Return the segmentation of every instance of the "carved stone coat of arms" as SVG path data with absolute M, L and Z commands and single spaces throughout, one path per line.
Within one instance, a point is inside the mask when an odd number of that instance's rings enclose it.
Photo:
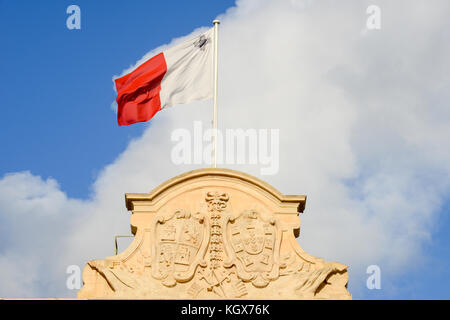
M 89 261 L 83 271 L 84 286 L 78 293 L 78 298 L 137 298 L 160 299 L 352 299 L 347 289 L 348 274 L 346 265 L 334 262 L 326 262 L 322 259 L 311 256 L 303 251 L 296 240 L 299 234 L 300 222 L 299 213 L 304 212 L 306 196 L 285 196 L 263 181 L 243 173 L 226 169 L 199 169 L 176 177 L 164 183 L 150 193 L 138 194 L 126 194 L 126 207 L 132 211 L 131 229 L 135 239 L 123 253 L 105 259 Z

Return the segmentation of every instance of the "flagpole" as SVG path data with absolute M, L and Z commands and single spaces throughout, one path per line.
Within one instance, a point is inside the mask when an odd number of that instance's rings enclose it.
M 214 30 L 214 102 L 213 106 L 214 110 L 213 115 L 213 133 L 214 131 L 213 140 L 213 167 L 216 168 L 217 166 L 217 114 L 218 86 L 218 27 L 221 21 L 217 20 L 213 20 Z

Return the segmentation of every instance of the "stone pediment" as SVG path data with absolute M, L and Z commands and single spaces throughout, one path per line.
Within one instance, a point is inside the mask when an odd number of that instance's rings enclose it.
M 83 271 L 84 286 L 78 293 L 79 298 L 200 299 L 352 299 L 346 288 L 348 277 L 346 266 L 335 262 L 326 262 L 322 259 L 311 256 L 302 250 L 295 238 L 299 236 L 300 224 L 299 214 L 305 209 L 306 196 L 283 195 L 271 186 L 255 177 L 233 170 L 209 168 L 192 171 L 170 179 L 149 193 L 129 194 L 125 196 L 127 208 L 132 211 L 131 230 L 135 237 L 130 246 L 123 253 L 101 260 L 89 261 Z

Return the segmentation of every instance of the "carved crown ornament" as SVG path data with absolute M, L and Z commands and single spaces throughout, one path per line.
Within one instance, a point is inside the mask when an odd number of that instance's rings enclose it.
M 209 168 L 192 171 L 170 179 L 149 193 L 125 194 L 126 208 L 131 211 L 131 230 L 134 235 L 133 241 L 127 249 L 117 255 L 100 260 L 89 261 L 82 272 L 84 285 L 78 293 L 78 298 L 192 299 L 352 299 L 347 287 L 348 278 L 347 266 L 336 262 L 326 262 L 322 259 L 311 256 L 302 250 L 296 239 L 299 235 L 300 225 L 299 213 L 304 211 L 307 196 L 283 195 L 266 183 L 254 177 L 234 170 Z

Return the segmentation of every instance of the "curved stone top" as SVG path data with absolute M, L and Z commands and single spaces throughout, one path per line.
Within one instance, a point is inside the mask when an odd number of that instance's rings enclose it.
M 134 210 L 134 205 L 136 202 L 147 201 L 145 202 L 151 201 L 160 195 L 169 192 L 173 188 L 178 185 L 203 178 L 219 178 L 231 180 L 237 180 L 246 184 L 250 185 L 271 196 L 283 203 L 298 204 L 298 213 L 302 213 L 304 211 L 306 202 L 306 195 L 285 195 L 281 193 L 276 189 L 267 183 L 253 176 L 239 171 L 223 168 L 203 168 L 184 173 L 168 180 L 154 189 L 149 193 L 129 193 L 125 194 L 125 199 L 127 210 Z
M 149 193 L 130 193 L 125 195 L 127 208 L 133 212 L 130 218 L 131 231 L 135 236 L 128 248 L 117 255 L 100 260 L 89 261 L 83 272 L 84 287 L 78 294 L 78 298 L 205 299 L 351 299 L 346 287 L 348 279 L 347 266 L 333 262 L 326 262 L 303 251 L 296 239 L 300 231 L 300 213 L 305 209 L 306 196 L 284 195 L 268 184 L 250 175 L 234 170 L 219 168 L 207 168 L 188 172 L 168 180 Z

